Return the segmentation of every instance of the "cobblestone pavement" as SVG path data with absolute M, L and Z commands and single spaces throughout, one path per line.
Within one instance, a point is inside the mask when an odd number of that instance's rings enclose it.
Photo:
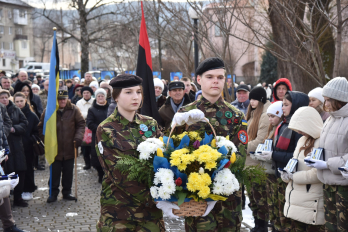
M 28 232 L 32 232 L 36 231 L 40 232 L 51 231 L 57 232 L 78 231 L 96 231 L 95 226 L 99 217 L 100 208 L 99 197 L 101 186 L 97 181 L 97 172 L 93 169 L 87 171 L 83 170 L 84 162 L 81 156 L 78 159 L 78 182 L 78 202 L 63 200 L 61 193 L 58 197 L 58 201 L 50 204 L 46 203 L 47 198 L 49 194 L 48 184 L 49 174 L 48 166 L 45 171 L 35 171 L 35 180 L 38 190 L 33 194 L 34 199 L 28 202 L 30 207 L 24 208 L 16 207 L 12 208 L 13 212 L 13 216 L 16 222 L 17 227 Z M 183 219 L 173 220 L 165 219 L 166 231 L 184 231 Z M 73 181 L 72 195 L 75 193 L 74 187 L 75 185 Z M 247 229 L 243 229 L 242 231 L 250 231 Z M 247 225 L 243 225 L 244 228 L 248 227 Z M 2 231 L 2 224 L 0 231 Z

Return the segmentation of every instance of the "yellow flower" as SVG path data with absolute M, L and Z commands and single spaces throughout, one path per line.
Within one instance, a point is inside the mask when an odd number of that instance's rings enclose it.
M 187 189 L 192 192 L 196 191 L 196 190 L 193 184 L 191 183 L 187 183 Z
M 199 135 L 199 133 L 194 131 L 192 131 L 188 133 L 188 135 L 191 141 L 197 141 L 195 140 L 201 141 L 202 139 Z
M 217 164 L 216 162 L 207 162 L 205 165 L 205 169 L 207 169 L 211 171 L 211 169 L 216 168 Z
M 229 135 L 227 135 L 226 138 L 226 140 L 229 140 Z
M 164 157 L 162 150 L 159 148 L 157 148 L 157 156 L 162 157 Z
M 164 143 L 163 141 L 163 137 L 159 137 L 159 140 L 163 142 Z
M 177 166 L 181 164 L 181 162 L 180 158 L 174 158 L 176 159 L 172 159 L 170 162 L 172 166 Z
M 181 158 L 182 163 L 187 164 L 189 164 L 195 160 L 195 157 L 189 154 L 187 155 L 182 155 Z
M 187 165 L 185 164 L 180 164 L 177 166 L 180 171 L 184 171 L 187 167 Z
M 216 148 L 216 140 L 214 138 L 211 143 L 211 146 L 215 148 Z
M 236 161 L 236 156 L 235 152 L 233 152 L 230 158 L 231 165 L 232 164 Z
M 176 136 L 177 141 L 178 140 L 181 140 L 184 136 L 188 134 L 187 132 L 183 132 L 182 134 Z
M 210 188 L 206 186 L 205 186 L 203 187 L 202 187 L 198 193 L 198 196 L 204 199 L 207 198 L 210 193 Z

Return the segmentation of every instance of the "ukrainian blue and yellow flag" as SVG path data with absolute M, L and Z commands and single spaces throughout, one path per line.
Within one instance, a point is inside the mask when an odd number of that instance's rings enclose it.
M 56 37 L 56 28 L 53 28 L 54 32 L 53 43 L 51 53 L 50 63 L 49 84 L 47 103 L 46 111 L 45 113 L 43 133 L 45 137 L 45 156 L 50 166 L 53 163 L 58 152 L 57 129 L 57 121 L 56 123 L 58 104 L 57 96 L 59 85 L 59 55 Z

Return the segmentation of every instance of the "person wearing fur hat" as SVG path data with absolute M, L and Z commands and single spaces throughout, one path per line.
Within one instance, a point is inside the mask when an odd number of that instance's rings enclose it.
M 319 113 L 322 118 L 323 122 L 327 121 L 326 120 L 330 115 L 329 113 L 323 110 L 324 101 L 325 101 L 323 96 L 322 95 L 323 88 L 317 87 L 309 92 L 308 95 L 310 100 L 309 105 L 309 106 L 315 108 Z
M 348 159 L 347 149 L 348 150 L 348 83 L 346 78 L 342 77 L 336 77 L 328 82 L 324 87 L 322 94 L 325 100 L 324 106 L 324 110 L 330 113 L 330 117 L 326 121 L 321 132 L 319 146 L 324 149 L 324 155 L 321 160 L 309 159 L 314 163 L 306 164 L 310 167 L 313 167 L 317 169 L 318 178 L 323 184 L 324 193 L 325 225 L 325 231 L 348 231 L 348 219 L 347 215 L 348 195 L 348 180 L 343 176 L 346 172 L 341 173 L 338 168 L 344 167 Z
M 255 166 L 260 165 L 260 161 L 256 160 L 253 155 L 258 145 L 263 142 L 268 130 L 269 124 L 267 113 L 266 113 L 268 108 L 271 104 L 267 99 L 267 94 L 265 89 L 261 86 L 257 86 L 250 91 L 249 98 L 250 102 L 246 116 L 246 119 L 248 123 L 248 128 L 247 132 L 249 139 L 248 143 L 247 154 L 251 152 L 250 157 L 248 154 L 246 161 L 246 166 Z M 249 206 L 253 212 L 253 216 L 255 221 L 255 228 L 250 231 L 267 231 L 268 221 L 268 216 L 267 195 L 265 185 L 265 183 L 258 184 L 253 182 L 251 188 L 248 193 L 250 201 Z
M 92 81 L 89 86 L 93 91 L 93 94 L 99 87 L 99 85 L 97 81 Z M 94 94 L 93 95 L 94 97 Z
M 93 92 L 92 88 L 88 87 L 89 86 L 85 86 L 81 89 L 82 95 L 82 99 L 79 100 L 76 104 L 77 108 L 78 107 L 82 114 L 84 119 L 86 119 L 87 118 L 88 110 L 91 107 L 94 100 L 93 96 L 92 98 Z M 91 164 L 90 160 L 91 160 L 90 156 L 91 152 L 91 144 L 87 144 L 83 143 L 81 147 L 82 152 L 84 157 L 85 162 L 85 166 L 82 168 L 85 170 L 87 170 L 91 168 Z
M 166 100 L 166 97 L 162 95 L 164 88 L 164 83 L 158 78 L 154 78 L 153 80 L 154 82 L 155 94 L 157 105 L 158 111 L 165 102 Z
M 109 105 L 109 104 L 106 99 L 107 95 L 106 91 L 102 88 L 100 88 L 96 90 L 95 95 L 96 97 L 92 105 L 88 110 L 88 116 L 87 114 L 86 124 L 88 128 L 92 131 L 91 156 L 91 166 L 92 166 L 97 170 L 98 174 L 98 182 L 102 184 L 102 180 L 104 173 L 97 156 L 96 150 L 94 149 L 95 143 L 95 141 L 96 131 L 100 123 L 104 121 L 107 117 L 107 112 Z

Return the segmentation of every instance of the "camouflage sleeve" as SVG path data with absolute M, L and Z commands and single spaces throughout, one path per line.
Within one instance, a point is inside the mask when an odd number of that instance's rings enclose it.
M 243 169 L 245 164 L 247 151 L 248 138 L 247 131 L 247 122 L 241 117 L 239 117 L 239 123 L 235 125 L 235 129 L 233 135 L 230 136 L 230 140 L 235 144 L 238 149 L 238 155 L 241 156 L 236 158 L 242 158 L 243 160 Z

